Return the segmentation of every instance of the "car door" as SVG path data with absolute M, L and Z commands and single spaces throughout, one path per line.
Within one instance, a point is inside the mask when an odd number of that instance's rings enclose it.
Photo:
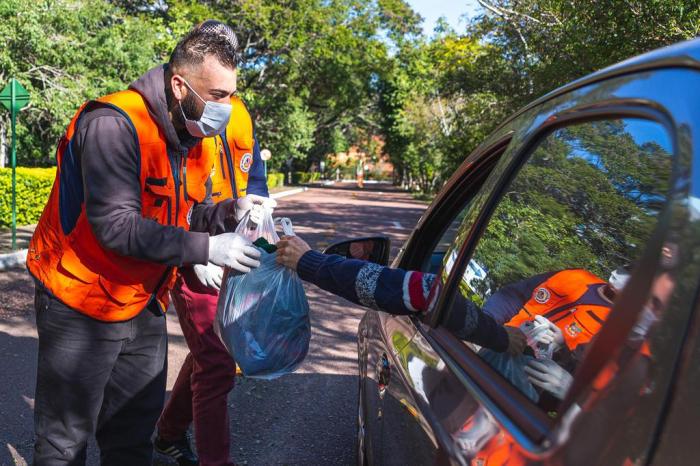
M 700 367 L 697 363 L 700 359 L 700 322 L 697 302 L 692 322 L 687 331 L 688 337 L 680 359 L 677 365 L 678 369 L 674 382 L 675 389 L 669 399 L 667 413 L 663 423 L 658 430 L 658 446 L 653 453 L 650 464 L 659 465 L 671 464 L 676 465 L 695 464 L 700 456 L 700 445 L 697 441 L 695 426 L 700 418 L 700 404 L 697 400 L 697 388 L 700 384 Z M 700 226 L 696 222 L 694 235 L 700 234 Z M 700 209 L 696 209 L 695 215 L 700 215 Z
M 637 72 L 626 70 L 576 85 L 528 109 L 505 126 L 514 131 L 513 142 L 472 200 L 440 273 L 440 299 L 427 324 L 416 323 L 417 333 L 403 349 L 413 347 L 423 360 L 437 361 L 431 369 L 411 370 L 410 365 L 394 362 L 391 375 L 406 383 L 404 390 L 411 395 L 417 412 L 433 441 L 434 457 L 458 464 L 528 464 L 532 463 L 603 464 L 647 461 L 657 433 L 698 284 L 697 269 L 690 260 L 698 251 L 697 237 L 689 233 L 697 220 L 689 209 L 695 187 L 690 181 L 696 169 L 691 163 L 697 151 L 692 142 L 698 139 L 694 98 L 678 98 L 678 89 L 696 96 L 700 77 L 695 70 L 659 65 Z M 613 263 L 626 261 L 634 264 L 627 290 L 616 298 L 608 318 L 599 327 L 573 367 L 569 392 L 549 411 L 541 409 L 517 384 L 478 355 L 482 348 L 461 341 L 443 325 L 461 296 L 480 306 L 505 285 L 552 269 L 584 268 L 600 275 L 610 272 Z M 626 348 L 648 303 L 656 304 L 653 323 L 645 322 L 644 344 L 631 351 Z M 411 268 L 430 259 L 418 243 L 409 241 L 398 265 Z M 383 428 L 396 434 L 396 442 L 411 443 L 412 438 L 403 438 L 401 428 L 385 424 Z M 469 263 L 486 274 L 486 279 L 466 273 Z M 582 330 L 575 323 L 566 328 L 576 335 Z M 525 201 L 512 201 L 523 191 Z M 664 256 L 672 249 L 673 264 Z M 575 194 L 576 188 L 587 195 L 577 198 Z M 611 249 L 605 254 L 598 243 Z M 581 185 L 590 180 L 591 190 Z
M 358 436 L 359 456 L 371 464 L 432 464 L 438 452 L 436 439 L 420 405 L 422 401 L 411 388 L 417 373 L 434 369 L 438 361 L 433 358 L 423 358 L 424 350 L 411 343 L 421 323 L 407 316 L 394 316 L 384 313 L 367 313 L 358 328 L 358 352 L 360 372 L 359 423 Z M 411 259 L 404 259 L 410 269 L 435 273 L 455 235 L 464 215 L 469 200 L 485 180 L 510 141 L 510 133 L 506 131 L 484 144 L 470 156 L 461 169 L 448 181 L 447 187 L 426 211 L 400 254 L 411 253 Z M 414 254 L 415 250 L 430 251 L 430 254 Z M 421 245 L 415 248 L 410 244 Z

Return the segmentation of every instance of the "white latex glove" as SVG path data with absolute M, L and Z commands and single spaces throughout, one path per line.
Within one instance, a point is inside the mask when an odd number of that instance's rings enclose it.
M 244 196 L 236 200 L 235 216 L 237 223 L 242 220 L 246 213 L 250 212 L 250 221 L 257 225 L 261 223 L 263 215 L 266 210 L 271 214 L 277 205 L 276 201 L 273 199 L 257 195 L 252 194 Z
M 549 392 L 558 399 L 563 400 L 573 381 L 573 377 L 564 369 L 551 359 L 530 359 L 524 369 L 527 374 L 530 381 L 533 385 Z
M 534 320 L 533 325 L 523 329 L 529 343 L 531 342 L 540 343 L 545 345 L 552 344 L 555 350 L 563 345 L 564 341 L 563 335 L 560 329 L 545 317 L 540 315 L 537 315 Z
M 259 260 L 260 256 L 259 250 L 254 247 L 251 242 L 242 236 L 236 233 L 225 233 L 215 236 L 210 236 L 209 241 L 209 262 L 213 263 L 220 266 L 225 266 L 240 272 L 245 273 L 249 272 L 252 268 L 257 268 L 260 264 Z
M 193 266 L 194 273 L 200 282 L 207 287 L 216 289 L 218 291 L 220 290 L 223 274 L 223 268 L 210 262 L 205 265 L 201 264 L 197 264 Z

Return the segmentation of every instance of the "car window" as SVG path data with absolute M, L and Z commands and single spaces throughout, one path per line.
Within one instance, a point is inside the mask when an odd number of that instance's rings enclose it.
M 448 263 L 446 254 L 451 245 L 454 244 L 458 232 L 463 224 L 468 211 L 472 208 L 475 195 L 508 147 L 510 140 L 510 133 L 505 138 L 503 138 L 487 149 L 485 149 L 479 159 L 479 163 L 471 167 L 465 192 L 461 193 L 461 202 L 453 203 L 448 206 L 450 214 L 443 221 L 443 225 L 447 225 L 442 232 L 427 256 L 422 262 L 421 270 L 428 273 L 437 274 L 444 265 L 451 268 L 454 258 L 454 254 Z
M 469 202 L 466 207 L 458 211 L 458 215 L 452 221 L 440 238 L 431 253 L 429 263 L 423 271 L 435 274 L 438 273 L 445 260 L 445 255 L 450 246 L 454 241 L 460 226 L 463 222 L 466 215 L 466 211 L 470 206 Z M 447 266 L 451 267 L 452 263 Z
M 555 414 L 558 403 L 564 398 L 587 347 L 605 323 L 617 296 L 624 287 L 645 247 L 670 190 L 672 143 L 663 126 L 654 122 L 638 119 L 612 119 L 581 123 L 555 130 L 542 139 L 503 192 L 465 266 L 451 313 L 459 312 L 468 306 L 487 316 L 479 319 L 522 331 L 528 338 L 524 353 L 513 356 L 494 347 L 497 333 L 466 337 L 467 345 L 514 386 L 545 411 Z M 478 213 L 470 210 L 458 232 L 456 241 L 445 256 L 446 266 L 455 259 Z M 646 319 L 652 323 L 664 305 L 666 293 L 655 293 L 652 288 Z M 652 287 L 667 288 L 668 281 L 659 276 Z M 492 176 L 500 176 L 497 169 Z

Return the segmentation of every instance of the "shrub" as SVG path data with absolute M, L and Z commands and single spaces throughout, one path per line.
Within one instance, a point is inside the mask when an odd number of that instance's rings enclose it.
M 292 172 L 292 183 L 296 185 L 297 184 L 305 184 L 316 181 L 320 180 L 320 172 Z
M 268 173 L 267 178 L 267 185 L 268 189 L 271 189 L 277 187 L 277 181 L 278 181 L 277 177 L 275 173 Z
M 268 173 L 267 183 L 269 189 L 273 189 L 272 188 L 284 186 L 285 174 L 281 173 Z
M 340 175 L 341 179 L 356 179 L 356 169 L 354 165 L 353 166 L 345 167 L 341 168 L 341 170 Z
M 16 182 L 17 222 L 18 226 L 37 223 L 48 199 L 54 180 L 56 171 L 55 167 L 49 168 L 32 168 L 18 167 L 16 173 Z M 8 168 L 0 168 L 0 227 L 11 227 L 12 213 L 12 170 Z
M 391 173 L 382 172 L 382 171 L 377 170 L 375 171 L 371 171 L 368 173 L 366 173 L 366 179 L 372 180 L 383 181 L 391 181 L 392 177 Z

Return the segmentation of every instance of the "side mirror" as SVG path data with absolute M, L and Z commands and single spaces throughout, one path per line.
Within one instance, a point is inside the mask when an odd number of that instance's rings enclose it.
M 335 254 L 343 256 L 350 259 L 357 259 L 364 260 L 386 266 L 389 262 L 390 248 L 391 244 L 389 238 L 385 236 L 375 236 L 373 237 L 366 237 L 343 241 L 332 244 L 323 251 L 326 254 Z

